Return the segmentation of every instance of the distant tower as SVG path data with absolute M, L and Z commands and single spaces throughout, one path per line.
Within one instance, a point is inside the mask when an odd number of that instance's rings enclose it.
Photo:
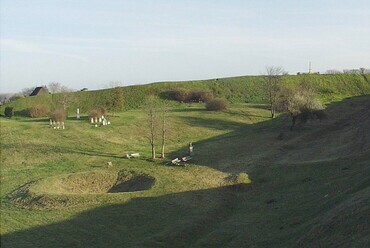
M 309 61 L 309 69 L 308 73 L 311 74 L 312 72 L 312 68 L 311 61 Z

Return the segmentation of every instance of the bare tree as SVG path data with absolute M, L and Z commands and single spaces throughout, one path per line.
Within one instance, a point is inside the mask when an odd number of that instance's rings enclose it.
M 320 118 L 324 117 L 322 110 L 324 109 L 323 105 L 316 99 L 316 90 L 308 80 L 303 80 L 297 88 L 283 88 L 280 90 L 278 102 L 278 110 L 286 113 L 290 115 L 292 119 L 290 130 L 292 131 L 296 123 L 296 120 L 299 119 L 304 122 L 310 118 L 316 117 Z
M 57 93 L 64 93 L 71 92 L 74 90 L 66 86 L 61 85 L 61 83 L 57 82 L 53 81 L 55 82 L 51 82 L 48 84 L 48 88 L 49 90 L 52 94 Z
M 167 102 L 165 102 L 165 101 L 161 103 L 161 107 L 160 112 L 161 110 L 161 127 L 162 141 L 161 154 L 161 158 L 165 158 L 165 147 L 168 131 L 168 125 L 167 121 L 168 115 L 168 110 L 169 110 Z
M 338 70 L 334 69 L 330 69 L 326 71 L 326 74 L 342 74 L 342 72 Z
M 53 95 L 53 97 L 55 96 L 56 98 L 56 103 L 63 108 L 64 111 L 66 111 L 69 105 L 74 103 L 77 102 L 78 99 L 76 95 L 72 93 L 64 92 L 59 94 Z
M 265 83 L 266 84 L 264 84 L 267 97 L 267 100 L 270 106 L 271 115 L 271 119 L 275 117 L 277 101 L 279 91 L 281 87 L 282 81 L 282 76 L 284 73 L 284 71 L 282 67 L 267 66 L 269 67 L 266 67 L 266 74 L 264 79 Z
M 106 88 L 113 88 L 122 87 L 123 85 L 121 81 L 110 81 L 106 86 Z
M 360 70 L 358 69 L 344 69 L 343 72 L 345 74 L 360 74 Z
M 109 98 L 108 99 L 106 103 L 106 106 L 109 111 L 112 111 L 112 115 L 114 116 L 116 111 L 122 110 L 122 109 L 124 106 L 124 97 L 123 88 L 121 87 L 114 87 L 110 92 Z
M 157 133 L 158 121 L 158 111 L 157 107 L 158 101 L 152 96 L 148 98 L 145 108 L 147 108 L 146 109 L 148 128 L 149 126 L 148 139 L 151 146 L 151 158 L 154 160 L 156 157 L 156 149 L 155 149 Z
M 61 91 L 61 87 L 62 87 L 60 83 L 58 82 L 51 82 L 48 84 L 48 88 L 49 90 L 52 94 L 56 93 L 60 93 Z
M 25 96 L 28 96 L 35 90 L 36 86 L 32 87 L 23 88 L 20 93 L 21 94 Z

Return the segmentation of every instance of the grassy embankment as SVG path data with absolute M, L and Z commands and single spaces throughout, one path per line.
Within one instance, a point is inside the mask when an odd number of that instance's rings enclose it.
M 9 120 L 1 118 L 1 225 L 2 247 L 139 247 L 214 246 L 233 247 L 247 246 L 268 247 L 304 247 L 321 246 L 364 247 L 370 243 L 369 231 L 369 170 L 370 118 L 368 97 L 361 97 L 328 106 L 328 119 L 319 123 L 313 122 L 292 132 L 287 131 L 289 123 L 281 117 L 271 121 L 268 110 L 259 104 L 234 103 L 226 112 L 206 112 L 201 104 L 186 104 L 173 107 L 169 118 L 171 125 L 167 151 L 170 159 L 186 153 L 186 144 L 193 140 L 195 150 L 193 163 L 186 167 L 168 167 L 160 160 L 154 163 L 147 160 L 150 150 L 145 133 L 145 113 L 138 109 L 119 113 L 119 117 L 111 118 L 113 125 L 99 128 L 92 127 L 85 118 L 79 121 L 70 117 L 66 122 L 66 130 L 50 129 L 46 118 L 36 119 L 17 117 Z M 109 188 L 121 170 L 144 174 L 155 178 L 155 185 L 147 190 L 122 193 L 103 193 L 98 190 Z M 247 172 L 252 182 L 248 187 L 232 187 L 233 179 L 239 172 Z M 322 99 L 339 99 L 347 95 L 335 87 L 336 95 L 322 95 Z M 140 152 L 143 158 L 127 160 L 124 155 L 130 152 Z M 345 88 L 353 88 L 353 94 L 360 95 L 360 87 L 349 84 Z M 94 192 L 86 192 L 86 187 L 99 189 Z M 106 167 L 107 162 L 112 162 L 113 168 Z M 113 180 L 110 185 L 106 186 L 107 180 Z M 283 132 L 283 139 L 276 139 Z
M 225 98 L 232 103 L 261 103 L 264 101 L 263 84 L 263 76 L 243 76 L 241 77 L 235 77 L 195 81 L 177 82 L 164 82 L 145 85 L 124 87 L 124 93 L 125 105 L 123 110 L 139 109 L 147 98 L 148 95 L 155 95 L 162 98 L 166 96 L 166 93 L 177 88 L 201 90 L 211 91 L 217 97 Z M 341 74 L 339 75 L 300 75 L 284 76 L 284 84 L 290 86 L 296 85 L 304 79 L 308 79 L 317 89 L 321 100 L 325 103 L 341 100 L 347 97 L 362 95 L 370 93 L 370 74 L 360 75 Z M 105 105 L 109 96 L 111 89 L 103 90 L 80 92 L 69 94 L 71 96 L 68 110 L 71 114 L 75 112 L 76 108 L 80 108 L 83 113 L 87 113 L 91 108 Z M 26 97 L 9 104 L 14 107 L 15 111 L 19 114 L 30 106 L 41 104 L 45 104 L 52 109 L 60 108 L 60 99 L 65 96 L 61 94 L 54 94 L 35 97 Z

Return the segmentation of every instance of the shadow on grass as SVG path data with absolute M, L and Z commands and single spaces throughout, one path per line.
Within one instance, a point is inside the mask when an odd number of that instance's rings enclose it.
M 199 108 L 201 107 L 197 108 L 199 107 L 195 108 L 177 108 L 170 111 L 173 112 L 186 112 L 184 113 L 189 112 L 204 112 L 207 110 L 204 108 Z
M 171 247 L 188 246 L 203 236 L 210 232 L 211 228 L 223 221 L 232 214 L 235 204 L 235 196 L 231 187 L 221 187 L 221 188 L 171 194 L 158 197 L 135 198 L 127 203 L 100 207 L 81 213 L 71 219 L 60 222 L 3 235 L 1 239 L 1 247 L 119 247 Z
M 51 152 L 63 154 L 77 154 L 89 156 L 105 157 L 110 158 L 126 158 L 126 156 L 122 154 L 120 154 L 108 153 L 95 150 L 79 149 L 58 146 L 44 145 L 40 144 L 36 146 L 39 147 L 37 148 L 45 152 Z M 2 148 L 5 149 L 9 149 L 15 146 L 15 144 L 9 143 L 5 144 L 2 144 Z M 27 151 L 29 146 L 29 150 L 32 150 L 35 146 L 31 144 L 27 145 L 25 144 L 21 146 L 23 147 L 21 148 Z
M 229 173 L 241 172 L 249 169 L 248 167 L 249 163 L 258 159 L 262 159 L 266 156 L 269 159 L 268 155 L 272 149 L 276 149 L 282 144 L 276 137 L 282 132 L 289 132 L 288 126 L 289 122 L 284 123 L 284 118 L 281 117 L 273 119 L 268 118 L 264 121 L 253 124 L 247 124 L 239 122 L 216 119 L 197 117 L 183 117 L 182 120 L 189 125 L 196 127 L 204 127 L 208 129 L 223 130 L 227 132 L 225 134 L 195 142 L 193 142 L 194 150 L 192 163 L 211 167 Z M 185 146 L 171 153 L 168 157 L 173 158 L 186 156 L 189 147 Z M 271 150 L 265 148 L 271 147 Z
M 30 117 L 26 119 L 18 120 L 21 122 L 25 122 L 40 123 L 45 123 L 49 124 L 49 118 L 45 117 L 46 118 L 30 118 Z
M 78 120 L 76 116 L 70 116 L 66 118 L 68 119 L 66 120 L 71 121 L 82 121 L 86 122 L 89 121 L 89 117 L 87 116 L 80 116 L 80 117 Z
M 343 247 L 368 247 L 363 245 L 353 245 L 354 237 L 365 238 L 370 229 L 368 212 L 369 208 L 368 200 L 363 189 L 368 189 L 369 181 L 365 176 L 369 169 L 360 163 L 356 165 L 349 161 L 340 161 L 341 167 L 345 165 L 351 168 L 344 171 L 338 168 L 338 162 L 327 164 L 270 167 L 261 165 L 252 181 L 258 182 L 247 185 L 237 185 L 169 194 L 159 196 L 134 198 L 124 203 L 99 207 L 79 213 L 67 220 L 6 234 L 1 237 L 2 247 L 114 247 L 243 247 L 247 245 L 253 247 L 290 247 L 305 238 L 306 245 L 316 241 L 315 246 L 329 247 L 339 239 Z M 343 212 L 338 212 L 338 205 L 349 205 Z M 338 216 L 339 222 L 327 217 Z M 316 230 L 320 232 L 319 236 L 314 235 Z M 328 193 L 331 195 L 324 199 L 323 196 Z M 43 221 L 49 221 L 47 215 Z M 333 229 L 333 223 L 339 227 Z M 327 184 L 330 180 L 334 184 Z M 348 192 L 348 185 L 352 186 Z M 335 222 L 327 222 L 328 219 Z

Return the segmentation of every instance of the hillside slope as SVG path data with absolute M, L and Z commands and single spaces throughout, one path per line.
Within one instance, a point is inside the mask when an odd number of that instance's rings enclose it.
M 124 87 L 124 91 L 125 105 L 123 110 L 138 109 L 144 102 L 148 95 L 155 95 L 159 97 L 165 97 L 167 92 L 179 88 L 211 91 L 217 97 L 227 98 L 230 103 L 260 103 L 264 101 L 263 82 L 263 76 L 244 76 L 237 77 L 181 82 L 164 82 Z M 370 94 L 370 74 L 362 75 L 341 74 L 339 75 L 300 75 L 284 76 L 284 83 L 291 86 L 296 85 L 305 78 L 312 82 L 318 90 L 319 96 L 322 101 L 326 103 L 342 99 L 347 97 Z M 105 105 L 110 96 L 111 88 L 105 90 L 89 91 L 72 93 L 67 95 L 70 99 L 69 108 L 69 113 L 74 113 L 76 108 L 80 108 L 81 111 L 85 113 L 94 107 Z M 16 115 L 22 114 L 27 107 L 39 104 L 44 104 L 53 109 L 60 107 L 60 101 L 67 96 L 60 94 L 36 96 L 23 98 L 9 104 L 15 108 Z
M 134 148 L 145 156 L 142 133 L 143 114 L 140 110 L 122 113 L 108 129 L 86 128 L 89 124 L 70 119 L 66 130 L 59 132 L 46 128 L 47 120 L 7 120 L 1 132 L 7 143 L 1 145 L 7 155 L 2 177 L 3 224 L 7 229 L 1 240 L 3 247 L 220 247 L 370 247 L 370 183 L 369 116 L 370 96 L 362 96 L 328 106 L 328 119 L 322 122 L 313 122 L 289 132 L 289 122 L 282 117 L 271 120 L 267 111 L 260 105 L 240 105 L 221 113 L 204 112 L 199 106 L 173 109 L 171 114 L 174 131 L 170 158 L 185 151 L 181 145 L 194 138 L 194 163 L 186 167 L 169 167 L 160 163 L 152 164 L 144 158 L 140 160 L 130 160 L 122 158 L 122 153 Z M 64 208 L 46 211 L 16 208 L 7 197 L 21 185 L 41 179 L 51 180 L 56 176 L 83 171 L 94 170 L 107 161 L 113 161 L 115 168 L 144 170 L 158 179 L 155 189 L 144 192 L 112 195 L 72 195 L 79 204 L 87 199 L 97 202 L 83 209 Z M 252 181 L 251 185 L 222 185 L 221 180 L 240 172 L 247 172 Z M 50 199 L 42 193 L 31 200 Z M 281 132 L 285 133 L 283 140 L 277 138 Z M 27 154 L 34 154 L 30 159 Z

